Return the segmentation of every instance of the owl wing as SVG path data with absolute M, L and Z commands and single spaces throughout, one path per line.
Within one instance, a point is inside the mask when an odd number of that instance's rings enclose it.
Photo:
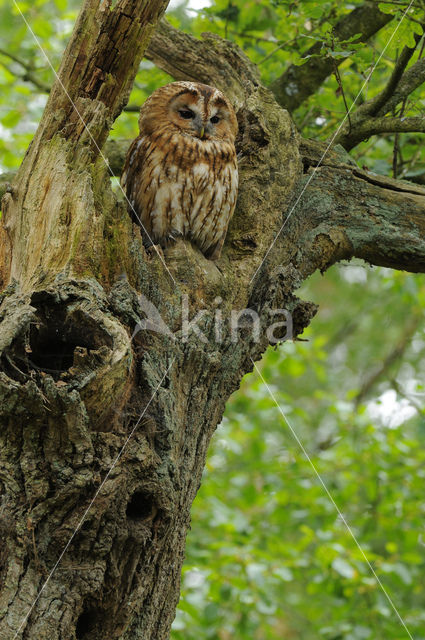
M 236 193 L 234 199 L 230 206 L 228 215 L 223 217 L 221 221 L 221 228 L 218 232 L 222 234 L 218 237 L 217 241 L 210 245 L 205 252 L 205 256 L 211 260 L 217 260 L 220 258 L 225 239 L 226 239 L 227 231 L 230 220 L 233 214 L 236 202 Z
M 145 139 L 143 135 L 139 135 L 131 144 L 128 150 L 120 183 L 126 194 L 132 221 L 140 226 L 144 232 L 145 240 L 151 235 L 152 231 L 150 218 L 146 214 L 143 199 L 143 166 L 145 161 L 146 149 Z
M 216 172 L 214 184 L 213 183 L 216 207 L 210 212 L 211 221 L 208 230 L 208 245 L 204 250 L 205 256 L 212 260 L 216 260 L 220 257 L 222 249 L 227 233 L 228 226 L 234 212 L 237 197 L 238 175 L 238 170 L 235 156 L 231 162 L 226 165 Z

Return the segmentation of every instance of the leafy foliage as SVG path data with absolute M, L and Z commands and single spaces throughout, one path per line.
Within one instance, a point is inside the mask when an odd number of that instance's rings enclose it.
M 314 275 L 300 294 L 319 303 L 321 310 L 302 340 L 269 351 L 259 367 L 267 385 L 256 372 L 246 377 L 239 392 L 234 395 L 211 448 L 203 484 L 194 505 L 181 600 L 172 635 L 173 640 L 272 640 L 283 638 L 339 640 L 379 639 L 398 640 L 408 636 L 334 505 L 338 507 L 415 639 L 425 639 L 423 496 L 425 460 L 423 307 L 425 303 L 424 278 L 351 263 L 332 268 L 325 276 Z M 416 2 L 396 32 L 378 65 L 374 66 L 391 37 L 407 5 L 401 2 L 380 2 L 380 9 L 395 16 L 367 45 L 358 45 L 355 35 L 339 42 L 331 27 L 362 2 L 291 0 L 217 0 L 195 12 L 186 0 L 167 13 L 173 24 L 196 35 L 209 30 L 235 41 L 260 68 L 265 85 L 273 82 L 290 64 L 301 65 L 316 55 L 329 57 L 339 63 L 340 83 L 333 74 L 293 115 L 303 135 L 325 139 L 335 132 L 345 114 L 344 101 L 359 104 L 383 90 L 404 46 L 417 47 L 409 66 L 423 56 L 423 40 L 417 44 L 413 34 L 422 35 L 423 8 Z M 54 74 L 15 7 L 8 1 L 0 0 L 0 167 L 4 170 L 18 167 L 44 107 Z M 415 178 L 425 173 L 419 134 L 388 134 L 359 144 L 352 156 L 373 171 L 389 174 L 395 168 L 400 177 Z M 18 3 L 55 69 L 58 65 L 80 6 L 78 0 L 37 0 Z M 147 61 L 142 63 L 129 103 L 138 106 L 158 86 L 171 80 Z M 137 131 L 137 112 L 126 113 L 116 121 L 112 136 L 132 138 Z M 423 115 L 425 95 L 422 85 L 403 103 L 403 116 Z M 318 54 L 304 55 L 315 42 L 321 46 Z M 305 448 L 309 461 L 292 434 L 291 427 Z M 322 478 L 335 503 L 327 495 L 316 473 Z M 270 394 L 272 390 L 283 415 Z
M 280 76 L 289 65 L 300 65 L 310 58 L 307 52 L 316 43 L 320 45 L 319 53 L 312 55 L 329 57 L 336 61 L 344 60 L 339 68 L 341 86 L 334 74 L 325 81 L 318 92 L 302 105 L 293 116 L 303 136 L 327 139 L 337 130 L 346 112 L 344 97 L 349 107 L 355 102 L 355 108 L 384 89 L 403 47 L 417 47 L 409 67 L 423 55 L 423 42 L 416 46 L 414 34 L 422 35 L 423 6 L 416 2 L 404 20 L 400 22 L 408 2 L 379 2 L 380 11 L 394 15 L 394 20 L 388 23 L 367 46 L 355 42 L 357 34 L 341 41 L 333 34 L 333 27 L 342 18 L 364 2 L 328 2 L 277 0 L 271 3 L 259 0 L 217 0 L 200 12 L 190 25 L 194 34 L 211 31 L 235 41 L 260 68 L 263 82 L 267 85 Z M 377 142 L 376 138 L 359 145 L 352 155 L 370 169 L 379 173 L 389 174 L 393 166 L 394 135 L 386 135 Z M 421 136 L 403 133 L 398 140 L 398 177 L 411 177 L 425 172 L 425 161 L 417 154 Z M 425 96 L 423 86 L 411 94 L 403 107 L 403 116 L 424 116 Z M 385 48 L 385 54 L 375 68 L 375 64 Z M 370 81 L 366 80 L 373 68 L 373 74 Z M 399 108 L 393 115 L 401 113 Z
M 422 322 L 425 287 L 421 277 L 379 269 L 369 270 L 359 264 L 334 267 L 324 276 L 314 276 L 302 294 L 321 303 L 319 314 L 306 333 L 306 340 L 270 349 L 261 364 L 261 373 L 283 411 L 283 417 L 258 373 L 247 375 L 240 391 L 233 396 L 212 446 L 202 487 L 193 507 L 193 527 L 189 540 L 182 599 L 172 636 L 174 640 L 205 638 L 243 640 L 289 638 L 400 639 L 407 636 L 358 547 L 318 479 L 317 471 L 415 639 L 423 638 L 425 593 L 421 579 L 424 570 L 422 489 L 424 472 L 423 363 L 424 348 Z M 374 381 L 375 374 L 400 344 L 399 354 Z M 312 461 L 308 460 L 288 427 L 289 423 Z M 363 401 L 358 396 L 367 381 L 371 382 Z

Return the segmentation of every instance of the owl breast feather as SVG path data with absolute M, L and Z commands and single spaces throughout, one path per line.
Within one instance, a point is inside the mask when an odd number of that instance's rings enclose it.
M 140 136 L 129 151 L 129 167 L 123 179 L 127 188 L 127 194 L 145 232 L 153 243 L 165 246 L 178 237 L 189 238 L 205 255 L 217 257 L 223 243 L 229 221 L 233 213 L 237 195 L 238 175 L 235 149 L 232 143 L 206 140 L 175 134 L 154 139 L 147 136 Z

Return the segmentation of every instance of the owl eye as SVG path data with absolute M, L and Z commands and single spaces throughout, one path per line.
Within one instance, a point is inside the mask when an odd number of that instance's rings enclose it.
M 217 115 L 214 115 L 214 116 L 210 118 L 210 122 L 214 124 L 218 123 L 220 119 Z
M 180 111 L 179 109 L 179 114 L 182 118 L 187 119 L 192 119 L 196 116 L 195 115 L 192 110 L 186 109 L 181 109 Z

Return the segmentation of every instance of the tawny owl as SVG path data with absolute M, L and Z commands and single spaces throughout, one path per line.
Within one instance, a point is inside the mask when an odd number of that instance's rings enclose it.
M 142 232 L 151 242 L 165 246 L 178 237 L 188 238 L 209 258 L 216 259 L 220 256 L 229 221 L 234 211 L 237 196 L 238 172 L 234 142 L 238 127 L 235 112 L 228 99 L 216 88 L 198 83 L 179 81 L 162 87 L 155 91 L 142 106 L 139 119 L 140 134 L 133 142 L 128 151 L 121 183 L 126 190 L 134 220 L 142 225 Z

